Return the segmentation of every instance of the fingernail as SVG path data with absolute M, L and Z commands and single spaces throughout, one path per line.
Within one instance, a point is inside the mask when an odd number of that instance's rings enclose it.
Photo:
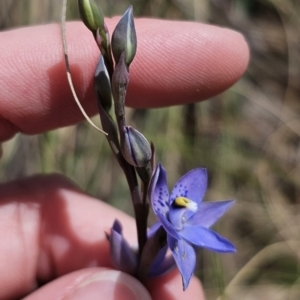
M 149 293 L 146 289 L 138 280 L 127 274 L 119 271 L 109 270 L 103 270 L 105 271 L 98 272 L 86 278 L 69 294 L 67 299 L 79 300 L 80 299 L 87 299 L 91 300 L 96 299 L 103 299 L 108 300 L 112 299 L 123 300 L 141 300 L 139 299 L 147 300 L 151 300 L 151 297 Z

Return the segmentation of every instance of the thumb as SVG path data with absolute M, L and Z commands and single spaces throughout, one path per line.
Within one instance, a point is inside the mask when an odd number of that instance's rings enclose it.
M 42 299 L 46 300 L 59 299 L 65 300 L 72 299 L 72 300 L 87 299 L 91 300 L 98 299 L 102 299 L 109 300 L 113 299 L 124 300 L 141 300 L 139 299 L 151 300 L 150 295 L 146 289 L 138 280 L 131 276 L 122 272 L 103 268 L 89 268 L 70 273 L 55 280 L 46 285 L 27 296 L 24 300 L 35 300 Z

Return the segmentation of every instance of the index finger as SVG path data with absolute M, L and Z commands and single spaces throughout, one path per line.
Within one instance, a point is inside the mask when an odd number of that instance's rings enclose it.
M 144 19 L 137 19 L 136 24 L 138 43 L 137 55 L 130 68 L 130 81 L 126 105 L 139 108 L 156 107 L 200 101 L 221 92 L 233 84 L 245 71 L 249 57 L 248 47 L 243 37 L 234 31 L 213 26 L 189 22 L 178 22 Z M 75 123 L 83 119 L 73 99 L 67 82 L 63 57 L 59 24 L 53 24 L 9 31 L 0 34 L 0 76 L 1 80 L 0 101 L 0 141 L 9 138 L 19 131 L 29 134 L 34 134 Z M 92 82 L 95 65 L 99 56 L 99 51 L 89 31 L 79 21 L 67 24 L 67 38 L 72 75 L 77 93 L 87 112 L 92 115 L 97 112 Z M 119 18 L 106 20 L 111 33 Z

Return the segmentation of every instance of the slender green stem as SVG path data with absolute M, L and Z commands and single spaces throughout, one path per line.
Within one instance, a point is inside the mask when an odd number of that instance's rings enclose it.
M 143 196 L 144 201 L 142 201 L 137 178 L 136 172 L 134 167 L 127 163 L 122 154 L 120 150 L 120 146 L 118 138 L 117 128 L 107 113 L 102 107 L 100 99 L 98 99 L 98 105 L 100 117 L 103 129 L 110 133 L 106 137 L 111 148 L 120 166 L 123 170 L 127 180 L 129 187 L 134 208 L 138 239 L 139 251 L 140 256 L 142 252 L 147 240 L 147 225 L 148 209 L 147 205 L 143 204 L 147 195 L 147 191 L 144 191 Z

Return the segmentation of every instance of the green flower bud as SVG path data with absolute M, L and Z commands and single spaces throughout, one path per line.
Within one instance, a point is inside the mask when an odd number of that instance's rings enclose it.
M 117 117 L 120 117 L 125 116 L 125 101 L 129 79 L 129 73 L 124 60 L 124 52 L 123 52 L 118 63 L 115 68 L 112 78 L 112 91 L 115 102 L 115 113 Z
M 97 91 L 99 101 L 101 101 L 101 104 L 104 110 L 105 110 L 108 114 L 110 110 L 113 102 L 112 98 L 111 85 L 109 76 L 104 60 L 103 56 L 101 55 L 95 71 L 94 80 L 94 86 L 96 93 Z
M 113 33 L 112 38 L 112 49 L 115 60 L 117 64 L 123 51 L 125 53 L 125 62 L 128 68 L 135 55 L 137 47 L 137 41 L 135 28 L 132 10 L 132 5 L 126 11 L 117 25 Z
M 89 30 L 93 32 L 94 36 L 96 32 L 104 27 L 104 20 L 103 15 L 99 6 L 92 0 L 78 0 L 78 3 L 80 16 L 82 20 Z
M 133 128 L 129 126 L 124 126 L 121 135 L 121 147 L 122 153 L 127 162 L 132 165 L 136 167 L 143 167 L 147 165 L 151 158 L 151 150 L 150 145 L 146 138 L 140 132 Z

